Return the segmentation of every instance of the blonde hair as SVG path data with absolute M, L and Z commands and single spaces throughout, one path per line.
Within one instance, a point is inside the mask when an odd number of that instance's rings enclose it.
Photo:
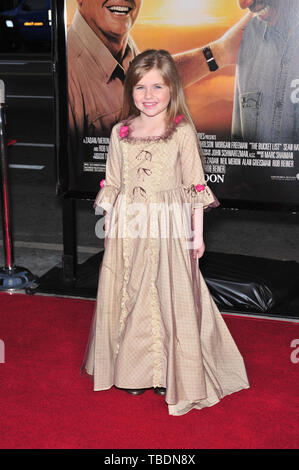
M 139 116 L 140 112 L 135 106 L 133 98 L 133 88 L 143 77 L 148 72 L 155 67 L 161 74 L 165 83 L 170 88 L 170 100 L 167 111 L 166 124 L 168 126 L 172 125 L 174 120 L 177 115 L 182 115 L 185 120 L 190 123 L 196 132 L 195 126 L 186 102 L 180 77 L 173 59 L 169 52 L 165 50 L 160 50 L 148 49 L 136 56 L 131 63 L 126 74 L 124 85 L 123 98 L 123 104 L 121 120 L 125 120 L 129 117 Z

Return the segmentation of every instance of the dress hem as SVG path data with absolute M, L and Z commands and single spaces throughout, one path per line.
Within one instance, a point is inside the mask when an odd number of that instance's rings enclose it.
M 190 404 L 185 406 L 185 408 L 180 411 L 176 412 L 171 412 L 171 411 L 170 407 L 174 407 L 178 405 L 176 404 L 168 404 L 167 402 L 169 415 L 178 416 L 184 415 L 193 409 L 200 410 L 202 409 L 211 407 L 217 404 L 224 398 L 227 396 L 231 395 L 238 392 L 242 390 L 250 389 L 250 385 L 246 386 L 243 386 L 236 389 L 230 392 L 225 393 L 220 397 L 213 401 L 214 402 L 204 404 L 200 404 L 200 401 L 196 402 L 190 402 Z
M 201 403 L 209 399 L 204 398 L 197 400 L 199 401 L 180 400 L 176 403 L 171 404 L 167 402 L 167 399 L 164 400 L 168 408 L 169 415 L 174 416 L 181 416 L 186 414 L 194 409 L 199 410 L 211 407 L 219 403 L 226 397 L 238 392 L 242 390 L 246 390 L 250 388 L 250 385 L 244 386 L 235 389 L 231 391 L 224 392 L 220 397 L 216 399 L 211 402 Z M 154 389 L 157 385 L 147 385 L 140 387 L 125 385 L 117 385 L 113 383 L 109 386 L 102 388 L 94 388 L 93 391 L 97 392 L 110 390 L 111 388 L 115 387 L 119 390 L 132 389 L 148 389 L 146 390 Z M 172 407 L 176 407 L 180 401 L 188 404 L 181 410 L 176 412 L 171 410 Z M 86 370 L 86 375 L 90 378 L 92 378 L 93 374 L 89 374 Z M 166 388 L 166 385 L 159 385 L 159 387 Z

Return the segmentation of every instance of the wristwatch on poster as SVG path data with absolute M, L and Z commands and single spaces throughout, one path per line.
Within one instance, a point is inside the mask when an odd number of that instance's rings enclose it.
M 208 46 L 203 49 L 203 53 L 205 57 L 210 71 L 216 71 L 219 67 L 216 62 L 210 47 Z

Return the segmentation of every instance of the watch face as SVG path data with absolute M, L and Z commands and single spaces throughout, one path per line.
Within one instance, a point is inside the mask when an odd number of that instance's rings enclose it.
M 204 51 L 205 56 L 208 61 L 209 59 L 213 58 L 213 56 L 210 48 L 205 48 Z

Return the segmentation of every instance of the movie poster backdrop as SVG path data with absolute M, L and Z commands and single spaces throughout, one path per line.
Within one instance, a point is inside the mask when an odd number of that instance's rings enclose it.
M 231 201 L 237 206 L 243 201 L 299 206 L 299 30 L 296 22 L 290 27 L 290 12 L 285 4 L 284 15 L 273 28 L 255 17 L 248 23 L 240 48 L 237 65 L 231 65 L 217 70 L 185 89 L 186 98 L 197 129 L 204 155 L 206 180 L 220 200 Z M 111 128 L 118 121 L 122 103 L 122 88 L 124 73 L 122 68 L 112 70 L 111 56 L 106 47 L 93 40 L 95 34 L 86 22 L 78 17 L 77 0 L 65 0 L 66 17 L 69 117 L 69 149 L 68 156 L 69 178 L 69 189 L 73 191 L 98 193 L 100 180 L 105 176 L 106 159 Z M 140 8 L 137 18 L 131 30 L 128 44 L 132 55 L 149 48 L 163 48 L 173 54 L 204 46 L 219 38 L 247 13 L 241 9 L 238 0 L 132 0 L 132 4 Z M 87 46 L 85 66 L 77 67 L 76 58 L 82 53 L 82 44 Z M 110 2 L 106 0 L 85 0 L 94 8 L 102 8 Z M 82 74 L 77 82 L 76 74 Z

